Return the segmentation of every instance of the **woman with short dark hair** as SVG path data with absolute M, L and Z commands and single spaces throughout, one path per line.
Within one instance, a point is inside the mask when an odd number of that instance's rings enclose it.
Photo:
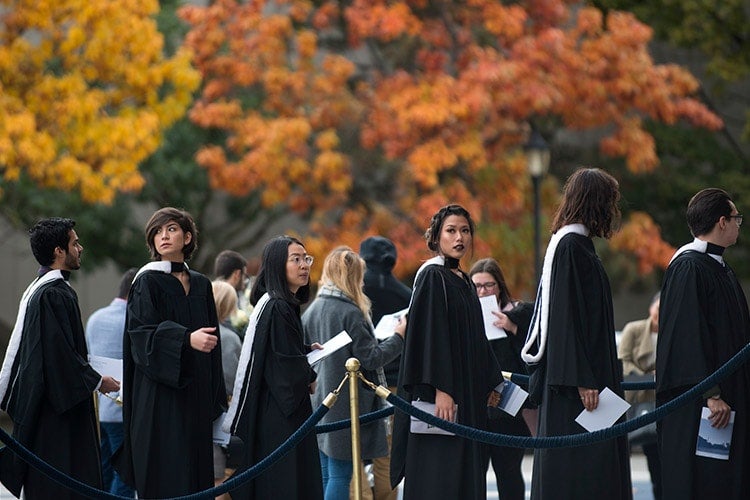
M 185 262 L 197 247 L 197 229 L 189 213 L 171 206 L 156 211 L 145 226 L 146 241 L 153 260 L 138 271 L 129 294 L 123 348 L 124 405 L 123 410 L 124 440 L 113 461 L 124 480 L 136 488 L 140 498 L 161 498 L 190 494 L 213 487 L 212 423 L 226 409 L 226 393 L 222 370 L 221 350 L 217 329 L 218 321 L 210 279 L 188 268 Z

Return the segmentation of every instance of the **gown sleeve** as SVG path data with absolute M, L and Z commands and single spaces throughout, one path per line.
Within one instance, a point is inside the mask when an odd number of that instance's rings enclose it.
M 706 286 L 700 283 L 700 273 L 695 263 L 689 258 L 677 258 L 667 270 L 661 295 L 659 333 L 657 337 L 657 344 L 656 388 L 657 392 L 695 384 L 704 379 L 709 373 L 709 364 L 706 358 L 713 354 L 709 346 L 703 346 L 702 333 L 710 330 L 704 310 L 705 304 L 698 291 Z
M 591 307 L 598 307 L 598 303 L 591 303 L 589 295 L 595 285 L 593 278 L 598 275 L 591 259 L 581 251 L 580 247 L 571 243 L 570 238 L 563 238 L 560 243 L 556 252 L 552 272 L 548 335 L 547 366 L 547 385 L 572 388 L 583 387 L 602 389 L 597 380 L 594 366 L 597 340 L 593 336 L 607 334 L 598 330 L 598 326 L 589 324 L 593 315 L 588 313 Z
M 188 347 L 188 328 L 171 320 L 163 321 L 160 311 L 167 306 L 158 296 L 164 293 L 159 293 L 156 273 L 146 273 L 134 282 L 129 295 L 127 333 L 130 339 L 133 362 L 150 379 L 174 388 L 185 386 L 186 380 L 182 380 L 183 351 Z
M 292 415 L 309 396 L 309 384 L 315 380 L 315 373 L 308 363 L 303 342 L 302 326 L 298 316 L 292 311 L 290 306 L 277 299 L 268 313 L 268 348 L 264 371 L 264 378 L 271 394 L 284 414 L 288 416 Z
M 39 324 L 32 327 L 40 329 L 43 352 L 43 362 L 45 394 L 55 411 L 59 414 L 64 413 L 90 397 L 101 379 L 101 375 L 88 364 L 85 345 L 80 345 L 84 338 L 78 306 L 71 293 L 61 287 L 51 287 L 40 297 Z
M 413 392 L 417 385 L 427 385 L 456 397 L 456 382 L 453 378 L 454 369 L 452 353 L 456 351 L 451 344 L 452 336 L 450 331 L 449 310 L 447 300 L 447 291 L 444 279 L 437 266 L 429 266 L 421 272 L 416 284 L 408 315 L 407 330 L 405 341 L 400 384 L 409 392 Z

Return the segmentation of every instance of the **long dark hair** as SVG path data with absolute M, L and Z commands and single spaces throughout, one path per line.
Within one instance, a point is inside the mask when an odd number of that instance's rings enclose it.
M 494 258 L 486 258 L 478 261 L 472 266 L 468 274 L 471 277 L 476 274 L 481 273 L 487 273 L 491 275 L 497 283 L 499 291 L 500 307 L 502 309 L 509 303 L 513 302 L 503 274 L 499 264 Z
M 563 199 L 554 216 L 551 229 L 553 233 L 557 232 L 560 228 L 568 224 L 581 223 L 589 229 L 590 235 L 606 238 L 611 237 L 617 224 L 619 223 L 620 213 L 617 203 L 620 197 L 618 181 L 608 173 L 598 168 L 579 168 L 567 180 L 564 188 Z
M 252 289 L 250 297 L 251 304 L 255 305 L 266 292 L 272 297 L 284 299 L 295 304 L 304 304 L 309 300 L 310 292 L 310 287 L 309 283 L 298 290 L 296 294 L 291 292 L 286 276 L 286 268 L 289 257 L 287 248 L 292 244 L 298 244 L 304 247 L 304 243 L 293 237 L 284 235 L 272 239 L 264 246 L 260 268 Z

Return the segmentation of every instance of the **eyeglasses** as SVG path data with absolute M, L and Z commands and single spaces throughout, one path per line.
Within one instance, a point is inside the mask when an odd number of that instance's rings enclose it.
M 292 262 L 299 266 L 301 266 L 304 262 L 308 267 L 312 265 L 314 261 L 314 257 L 310 255 L 306 255 L 302 256 L 302 255 L 295 254 L 289 257 L 288 262 Z
M 495 282 L 488 282 L 484 283 L 475 283 L 477 290 L 484 289 L 488 291 L 490 291 L 494 289 L 497 285 L 497 283 Z
M 735 214 L 737 215 L 732 215 L 726 216 L 726 218 L 735 219 L 738 226 L 741 226 L 743 221 L 743 215 L 741 214 Z

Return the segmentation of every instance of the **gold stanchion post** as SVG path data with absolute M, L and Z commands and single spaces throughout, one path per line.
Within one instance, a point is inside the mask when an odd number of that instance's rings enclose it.
M 349 358 L 345 364 L 349 379 L 351 428 L 353 478 L 354 500 L 361 500 L 362 495 L 361 491 L 362 479 L 362 464 L 361 457 L 359 415 L 358 392 L 358 378 L 360 366 L 359 360 L 355 358 Z

